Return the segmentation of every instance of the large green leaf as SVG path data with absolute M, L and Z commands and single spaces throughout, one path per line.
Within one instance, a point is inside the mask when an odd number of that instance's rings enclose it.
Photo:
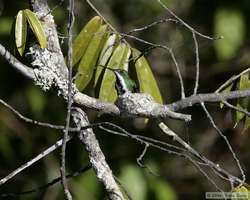
M 26 17 L 23 11 L 21 9 L 16 16 L 15 31 L 15 40 L 17 49 L 20 55 L 22 56 L 25 49 L 27 33 L 27 24 Z
M 115 44 L 117 36 L 116 34 L 113 34 L 109 36 L 103 48 L 98 61 L 98 64 L 95 75 L 95 86 L 96 86 L 102 71 L 105 69 L 101 66 L 105 66 L 109 60 L 112 54 L 115 47 Z
M 90 81 L 93 75 L 94 70 L 95 70 L 98 58 L 103 46 L 105 41 L 106 41 L 108 33 L 107 32 L 107 25 L 102 25 L 94 35 L 91 40 L 80 62 L 76 76 L 75 84 L 80 91 L 83 91 Z
M 135 62 L 134 66 L 135 68 L 139 84 L 140 90 L 140 92 L 149 94 L 153 97 L 155 101 L 159 103 L 163 103 L 162 97 L 156 81 L 149 65 L 145 57 L 143 56 L 141 56 L 141 52 L 138 50 L 133 48 L 132 50 L 133 58 Z
M 129 57 L 131 53 L 130 47 L 127 44 L 123 43 L 119 45 L 118 45 L 114 51 L 109 61 L 107 66 L 110 68 L 115 69 L 122 69 L 127 70 L 128 68 L 128 63 Z M 99 98 L 106 101 L 110 102 L 114 102 L 117 98 L 117 93 L 115 88 L 115 84 L 116 78 L 113 72 L 107 69 L 106 69 L 103 77 L 100 89 Z
M 91 40 L 102 25 L 102 21 L 100 17 L 98 16 L 96 16 L 90 20 L 83 28 L 76 38 L 73 43 L 73 66 L 77 64 L 80 60 L 84 54 Z
M 47 39 L 43 28 L 42 25 L 37 17 L 33 12 L 28 9 L 25 9 L 24 12 L 25 15 L 28 20 L 28 22 L 31 28 L 39 43 L 41 48 L 45 48 L 47 45 Z
M 244 40 L 246 29 L 243 15 L 240 11 L 231 9 L 219 9 L 216 14 L 215 17 L 215 35 L 218 36 L 223 36 L 223 39 L 217 40 L 215 43 L 215 49 L 219 59 L 224 60 L 233 58 L 238 50 L 242 44 Z

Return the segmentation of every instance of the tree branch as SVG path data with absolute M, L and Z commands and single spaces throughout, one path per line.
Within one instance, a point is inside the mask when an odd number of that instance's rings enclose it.
M 153 117 L 155 118 L 160 117 L 165 118 L 169 116 L 169 111 L 175 111 L 173 112 L 179 111 L 185 108 L 193 106 L 195 104 L 203 102 L 221 102 L 226 100 L 233 99 L 241 98 L 250 96 L 250 90 L 239 90 L 225 93 L 210 93 L 200 94 L 194 95 L 178 101 L 171 103 L 172 104 L 161 105 L 151 113 L 138 113 L 138 116 L 147 117 Z M 81 106 L 89 108 L 95 110 L 100 111 L 107 114 L 116 115 L 121 115 L 121 111 L 115 104 L 96 99 L 80 92 L 76 91 L 73 97 L 73 102 Z M 5 47 L 0 44 L 0 53 L 10 64 L 14 68 L 28 78 L 35 80 L 34 70 L 23 64 L 19 61 L 8 51 L 7 51 Z
M 28 78 L 33 80 L 35 79 L 35 75 L 33 69 L 23 64 L 14 57 L 1 43 L 0 45 L 0 55 L 4 57 L 7 62 L 18 71 L 22 74 Z
M 222 102 L 226 100 L 242 98 L 245 97 L 249 97 L 250 95 L 250 89 L 246 90 L 238 90 L 230 92 L 220 93 L 209 93 L 199 94 L 192 96 L 186 98 L 170 104 L 164 106 L 167 108 L 173 111 L 178 111 L 183 109 L 189 107 L 193 106 L 195 104 L 204 102 Z
M 120 200 L 124 199 L 124 198 L 113 176 L 113 174 L 111 170 L 106 162 L 104 154 L 103 154 L 101 148 L 100 150 L 99 144 L 92 129 L 86 129 L 80 131 L 79 137 L 84 147 L 88 153 L 89 158 L 93 168 L 95 170 L 98 180 L 103 183 L 104 186 L 111 200 Z M 86 114 L 79 108 L 74 108 L 74 110 L 72 110 L 72 117 L 74 121 L 77 126 L 84 127 L 89 125 L 89 122 Z

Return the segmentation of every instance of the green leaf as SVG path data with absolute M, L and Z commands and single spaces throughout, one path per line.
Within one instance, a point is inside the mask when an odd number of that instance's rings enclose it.
M 121 175 L 120 173 L 119 179 L 123 184 L 124 187 L 133 198 L 134 199 L 139 200 L 143 200 L 147 199 L 146 193 L 147 191 L 147 187 L 145 178 L 142 173 L 140 168 L 136 167 L 132 165 L 125 165 L 121 170 Z
M 159 178 L 150 180 L 150 185 L 155 195 L 155 199 L 158 200 L 177 200 L 177 196 L 173 188 L 168 183 L 164 181 Z
M 124 70 L 128 71 L 129 62 L 129 58 L 131 54 L 131 50 L 130 46 L 126 44 L 125 47 L 123 55 L 119 65 L 119 68 Z
M 21 9 L 16 16 L 15 31 L 15 40 L 17 49 L 20 55 L 22 56 L 25 49 L 27 33 L 27 24 L 26 17 L 23 11 Z
M 115 101 L 117 98 L 117 93 L 115 88 L 115 84 L 116 78 L 113 72 L 109 70 L 105 70 L 100 89 L 99 98 L 105 101 L 111 102 L 115 102 Z M 122 69 L 127 70 L 128 68 L 128 62 L 131 52 L 130 48 L 127 44 L 123 43 L 119 45 L 118 45 L 114 51 L 109 61 L 107 66 L 110 68 L 115 69 Z
M 244 74 L 244 75 L 241 76 L 239 86 L 239 90 L 243 90 L 248 89 L 250 88 L 250 82 L 248 77 L 249 76 Z M 243 109 L 247 108 L 247 107 L 249 103 L 249 99 L 247 98 L 243 98 L 245 99 L 239 99 L 237 103 L 237 107 Z M 241 112 L 236 111 L 236 121 L 235 126 L 237 126 L 237 125 L 245 116 L 245 114 Z
M 233 198 L 231 199 L 238 200 L 250 200 L 250 191 L 246 188 L 248 187 L 243 186 L 239 186 L 235 188 L 232 190 L 232 192 Z
M 244 123 L 244 127 L 242 133 L 246 133 L 245 132 L 250 126 L 250 117 L 246 116 Z
M 37 87 L 32 86 L 28 87 L 26 91 L 27 101 L 30 107 L 33 114 L 40 115 L 44 109 L 44 108 L 46 104 L 46 97 L 45 99 L 43 92 Z
M 244 74 L 242 75 L 241 75 L 239 87 L 240 90 L 245 90 L 250 88 L 250 85 L 249 76 L 245 74 Z
M 12 31 L 13 24 L 13 20 L 14 21 L 12 17 L 8 16 L 4 16 L 2 15 L 0 19 L 0 25 L 1 29 L 0 30 L 0 36 L 3 37 L 9 36 L 11 31 Z M 15 24 L 14 25 L 15 27 Z
M 162 104 L 163 102 L 161 94 L 156 81 L 149 65 L 145 57 L 140 55 L 142 54 L 141 53 L 139 50 L 133 48 L 132 50 L 133 58 L 135 62 L 134 66 L 136 71 L 138 82 L 139 82 L 140 92 L 149 94 L 153 97 L 155 101 Z M 138 58 L 139 56 L 142 56 L 139 59 Z
M 96 33 L 100 28 L 102 24 L 102 21 L 100 17 L 98 16 L 96 16 L 90 20 L 83 28 L 76 38 L 73 43 L 73 66 L 77 64 L 80 60 L 84 54 L 89 44 Z
M 240 47 L 244 41 L 245 34 L 246 32 L 246 28 L 243 15 L 240 11 L 232 9 L 222 9 L 218 10 L 215 16 L 215 26 L 214 28 L 215 32 L 215 36 L 223 36 L 223 39 L 217 40 L 215 43 L 215 48 L 218 58 L 222 60 L 225 60 L 233 58 Z
M 101 189 L 101 185 L 98 181 L 93 170 L 88 170 L 90 171 L 86 171 L 82 176 L 77 177 L 75 181 L 73 182 L 72 183 L 72 190 L 74 194 L 74 200 L 87 200 L 102 199 L 101 197 L 102 193 Z
M 109 36 L 103 48 L 98 61 L 98 65 L 105 66 L 109 60 L 112 54 L 115 47 L 115 44 L 117 36 L 116 34 L 113 34 Z M 103 67 L 97 67 L 95 75 L 95 86 L 96 86 L 98 81 L 101 74 L 104 69 Z
M 233 86 L 233 84 L 232 82 L 229 86 L 222 90 L 222 93 L 225 93 L 230 92 Z M 225 106 L 224 105 L 223 103 L 220 103 L 220 107 L 221 109 Z
M 25 15 L 28 20 L 28 22 L 31 28 L 39 43 L 41 48 L 45 48 L 47 45 L 47 39 L 43 28 L 42 25 L 37 17 L 33 12 L 28 9 L 25 9 L 24 12 Z
M 99 55 L 101 51 L 105 41 L 106 41 L 108 33 L 107 32 L 107 25 L 102 25 L 94 35 L 91 40 L 80 62 L 76 76 L 75 84 L 80 91 L 83 91 L 90 81 L 93 75 L 93 73 L 95 69 Z
M 241 112 L 237 111 L 234 113 L 236 113 L 235 116 L 235 122 L 234 129 L 238 124 L 245 116 L 245 114 Z M 236 107 L 240 109 L 245 109 L 238 103 L 237 103 Z

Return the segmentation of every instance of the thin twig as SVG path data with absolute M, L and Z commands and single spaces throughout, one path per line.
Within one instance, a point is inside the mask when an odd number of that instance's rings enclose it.
M 213 186 L 221 192 L 224 192 L 215 182 L 212 178 L 210 178 L 208 174 L 201 168 L 197 162 L 193 160 L 190 156 L 185 157 L 201 172 L 207 179 L 209 181 L 210 181 L 211 184 L 212 182 L 212 185 L 215 185 Z
M 221 174 L 221 177 L 228 177 L 227 181 L 228 180 L 232 181 L 236 184 L 241 184 L 242 182 L 243 181 L 238 178 L 233 176 L 225 170 L 221 168 L 218 164 L 216 164 L 209 160 L 205 157 L 200 154 L 175 133 L 175 132 L 168 128 L 166 124 L 162 122 L 159 122 L 158 124 L 162 131 L 171 137 L 172 137 L 173 140 L 176 141 L 184 147 L 187 151 L 200 160 L 199 162 L 196 161 L 197 164 L 201 165 L 205 165 L 209 167 L 213 170 L 219 172 L 217 173 Z
M 73 51 L 72 47 L 73 35 L 72 37 L 73 32 L 74 18 L 74 0 L 69 0 L 69 4 L 68 31 L 68 61 L 68 67 L 69 71 L 68 76 L 68 103 L 67 110 L 66 125 L 64 133 L 63 140 L 61 155 L 61 166 L 60 170 L 62 178 L 62 183 L 64 191 L 65 197 L 66 195 L 67 200 L 72 200 L 72 196 L 71 195 L 67 184 L 66 175 L 65 159 L 66 157 L 66 147 L 69 130 L 70 124 L 71 111 L 72 101 L 72 93 L 71 95 L 72 87 L 72 65 L 73 67 L 72 51 Z
M 174 63 L 176 68 L 178 77 L 180 82 L 181 92 L 181 98 L 184 99 L 185 99 L 185 90 L 184 86 L 183 77 L 182 77 L 179 65 L 177 62 L 177 61 L 173 52 L 171 48 L 169 52 Z
M 213 40 L 221 39 L 222 37 L 220 36 L 216 38 L 211 37 L 203 34 L 199 32 L 192 27 L 180 18 L 172 11 L 160 0 L 157 0 L 160 5 L 175 18 L 182 24 L 192 32 L 193 32 L 201 37 L 206 39 Z
M 56 142 L 56 143 L 45 150 L 41 153 L 37 155 L 37 156 L 33 158 L 29 161 L 22 165 L 18 168 L 12 172 L 11 173 L 0 180 L 0 186 L 18 174 L 24 170 L 29 167 L 36 162 L 49 154 L 61 146 L 63 141 L 62 139 L 61 139 Z M 72 137 L 70 135 L 67 139 L 67 141 L 71 140 Z
M 155 176 L 159 176 L 159 174 L 157 174 L 148 166 L 142 163 L 142 161 L 147 151 L 149 146 L 151 146 L 147 143 L 145 143 L 145 146 L 142 152 L 136 160 L 138 165 L 142 168 L 144 168 L 151 174 Z
M 234 75 L 219 87 L 215 92 L 218 93 L 222 91 L 220 90 L 222 90 L 228 86 L 243 75 L 244 74 L 249 72 L 250 70 L 250 68 L 248 68 L 238 74 L 236 75 Z
M 195 157 L 199 159 L 199 161 L 195 161 L 197 164 L 210 167 L 212 170 L 217 172 L 222 177 L 226 180 L 230 180 L 230 184 L 232 182 L 235 184 L 240 184 L 242 181 L 238 178 L 232 175 L 218 165 L 209 160 L 205 157 L 201 155 L 184 141 L 180 138 L 177 141 L 185 147 L 185 149 L 178 147 L 173 149 L 169 149 L 169 144 L 166 143 L 161 141 L 155 140 L 153 138 L 154 142 L 151 142 L 152 138 L 149 139 L 151 140 L 147 140 L 148 138 L 144 136 L 142 139 L 141 136 L 129 133 L 129 132 L 122 128 L 114 124 L 110 123 L 105 123 L 111 127 L 115 128 L 117 130 L 112 130 L 104 127 L 103 125 L 99 126 L 99 128 L 106 131 L 106 132 L 121 136 L 127 137 L 136 141 L 140 143 L 141 144 L 146 145 L 146 143 L 149 147 L 153 147 L 162 151 L 182 157 L 187 158 L 188 154 L 190 154 Z M 163 131 L 173 138 L 173 139 L 178 137 L 174 132 L 169 129 L 163 128 Z M 180 151 L 176 149 L 181 149 L 181 151 Z
M 178 136 L 175 132 L 168 128 L 168 127 L 165 123 L 160 121 L 161 120 L 156 120 L 160 129 L 161 129 L 163 133 L 167 134 L 168 136 L 172 137 L 172 140 L 175 141 L 176 141 L 182 145 L 185 149 L 196 157 L 200 159 L 201 161 L 203 158 L 203 157 L 187 143 Z
M 17 116 L 24 121 L 28 123 L 30 123 L 34 125 L 43 126 L 41 127 L 46 127 L 54 129 L 63 130 L 64 128 L 64 126 L 60 125 L 56 125 L 48 123 L 46 123 L 34 120 L 30 118 L 26 117 L 19 112 L 14 108 L 4 101 L 5 100 L 0 99 L 0 103 L 9 109 Z
M 199 85 L 200 69 L 199 53 L 199 48 L 195 32 L 193 31 L 192 30 L 192 35 L 195 47 L 195 51 L 196 65 L 196 72 L 195 81 L 195 85 L 193 93 L 193 95 L 196 95 L 198 90 Z
M 112 130 L 107 128 L 103 126 L 99 126 L 99 128 L 106 131 L 106 132 L 121 136 L 127 137 L 136 141 L 141 144 L 145 144 L 144 145 L 148 144 L 150 146 L 155 147 L 155 148 L 166 152 L 170 154 L 176 155 L 181 157 L 185 157 L 185 153 L 181 152 L 183 151 L 178 151 L 170 149 L 167 149 L 167 147 L 165 147 L 169 145 L 170 144 L 164 143 L 167 145 L 163 147 L 156 143 L 156 144 L 152 142 L 145 141 L 145 140 L 137 136 L 139 135 L 130 134 L 129 132 L 122 128 L 113 124 L 112 126 L 116 128 L 118 130 Z M 158 141 L 162 143 L 164 142 L 160 141 Z M 184 152 L 186 151 L 185 149 Z
M 29 195 L 33 193 L 40 192 L 45 190 L 52 186 L 61 181 L 61 176 L 60 176 L 45 184 L 36 188 L 28 190 L 22 192 L 14 193 L 4 193 L 0 194 L 0 198 L 16 197 L 19 196 Z M 67 179 L 71 178 L 76 177 L 89 170 L 90 168 L 91 170 L 91 165 L 87 165 L 81 169 L 67 175 L 66 177 Z
M 149 146 L 149 145 L 150 144 L 146 143 L 144 148 L 142 152 L 137 159 L 136 159 L 139 166 L 142 167 L 146 167 L 142 164 L 142 160 L 146 153 Z
M 50 14 L 63 4 L 64 0 L 60 0 L 60 2 L 52 8 L 48 14 L 46 15 Z
M 184 99 L 185 97 L 185 93 L 184 84 L 180 69 L 179 65 L 177 61 L 173 52 L 172 48 L 168 47 L 165 45 L 156 44 L 145 40 L 132 35 L 131 35 L 124 33 L 120 33 L 121 36 L 130 38 L 140 42 L 154 47 L 155 48 L 161 48 L 165 50 L 170 54 L 171 58 L 174 63 L 179 80 L 181 89 L 181 98 Z
M 136 28 L 131 30 L 126 33 L 127 34 L 129 35 L 135 32 L 145 31 L 146 30 L 156 25 L 163 23 L 169 22 L 173 22 L 177 23 L 180 21 L 170 18 L 166 18 L 168 19 L 162 19 L 154 22 L 150 24 L 144 26 L 140 28 Z
M 246 110 L 240 107 L 235 106 L 226 101 L 222 101 L 223 103 L 224 104 L 230 108 L 242 113 L 243 113 L 249 117 L 250 117 L 250 112 L 249 112 Z
M 108 24 L 109 27 L 116 33 L 118 33 L 114 27 L 107 21 L 109 20 L 106 20 L 106 19 L 99 11 L 92 3 L 90 0 L 86 0 L 86 1 L 91 8 L 101 17 L 106 24 Z
M 212 117 L 208 111 L 204 103 L 201 103 L 201 105 L 207 116 L 210 122 L 219 135 L 223 138 L 227 145 L 237 165 L 240 171 L 242 177 L 242 181 L 241 184 L 245 183 L 246 177 L 239 160 L 236 155 L 232 147 L 227 138 L 216 125 Z

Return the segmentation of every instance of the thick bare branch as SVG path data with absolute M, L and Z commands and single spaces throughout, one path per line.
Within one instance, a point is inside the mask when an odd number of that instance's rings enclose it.
M 97 177 L 98 178 L 100 182 L 102 182 L 111 200 L 120 200 L 124 199 L 124 198 L 113 176 L 113 174 L 111 170 L 106 162 L 104 154 L 103 154 L 101 148 L 100 150 L 99 144 L 92 129 L 84 129 L 86 130 L 81 130 L 80 133 L 79 137 L 84 146 L 84 147 L 88 153 L 89 158 L 93 168 L 95 170 Z M 74 110 L 72 110 L 72 116 L 74 121 L 77 126 L 84 127 L 89 125 L 89 122 L 86 114 L 79 108 L 74 108 Z

